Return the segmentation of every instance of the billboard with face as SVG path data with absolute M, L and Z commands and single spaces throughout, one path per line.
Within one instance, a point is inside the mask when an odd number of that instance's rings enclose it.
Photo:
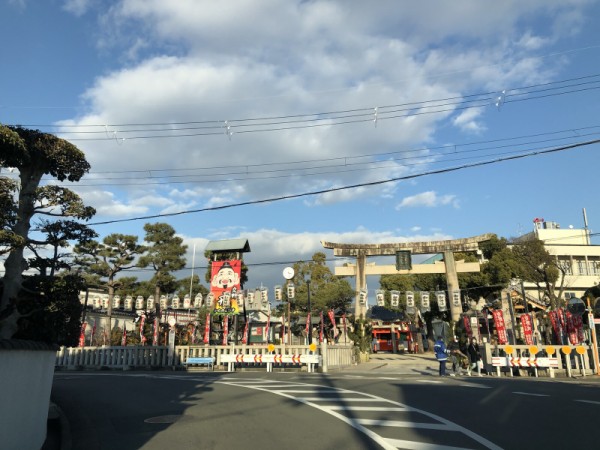
M 240 289 L 241 269 L 241 260 L 227 260 L 225 261 L 213 261 L 211 275 L 211 292 L 214 296 L 214 301 L 212 306 L 215 314 L 239 314 L 239 309 L 237 301 L 237 294 Z

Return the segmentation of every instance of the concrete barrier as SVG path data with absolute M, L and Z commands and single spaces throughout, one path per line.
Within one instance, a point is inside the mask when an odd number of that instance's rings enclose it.
M 11 450 L 39 450 L 44 443 L 46 436 L 46 430 L 56 354 L 56 349 L 45 344 L 16 340 L 0 340 L 0 432 L 2 449 Z

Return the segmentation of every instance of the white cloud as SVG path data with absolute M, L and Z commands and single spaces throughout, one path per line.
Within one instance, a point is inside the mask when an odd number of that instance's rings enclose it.
M 459 208 L 459 202 L 455 195 L 439 195 L 434 191 L 428 191 L 412 196 L 406 197 L 397 205 L 396 209 L 412 207 L 436 207 L 450 205 L 455 208 Z
M 81 16 L 85 14 L 89 9 L 93 5 L 94 5 L 96 0 L 65 0 L 63 6 L 64 10 L 77 16 Z
M 486 127 L 482 123 L 475 120 L 483 114 L 483 108 L 469 108 L 460 113 L 453 121 L 453 124 L 463 130 L 473 133 L 478 134 L 485 131 Z

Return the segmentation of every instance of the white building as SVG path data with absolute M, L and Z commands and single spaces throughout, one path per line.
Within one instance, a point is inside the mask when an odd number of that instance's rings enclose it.
M 577 297 L 581 298 L 587 289 L 600 283 L 600 245 L 591 245 L 590 231 L 586 227 L 582 229 L 577 229 L 571 226 L 562 229 L 558 223 L 545 221 L 541 219 L 534 219 L 534 231 L 520 237 L 518 241 L 535 238 L 542 241 L 546 250 L 556 258 L 561 267 L 565 268 L 566 272 L 564 283 L 565 288 L 564 293 L 564 298 Z M 531 283 L 525 283 L 526 294 L 538 297 L 537 286 Z

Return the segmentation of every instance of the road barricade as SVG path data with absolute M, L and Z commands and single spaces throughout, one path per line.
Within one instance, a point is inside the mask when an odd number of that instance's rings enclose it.
M 235 369 L 235 365 L 248 364 L 256 365 L 257 364 L 265 364 L 267 372 L 272 372 L 274 364 L 285 365 L 297 365 L 295 366 L 307 365 L 307 372 L 314 372 L 315 366 L 319 365 L 322 361 L 322 356 L 315 354 L 222 354 L 220 363 L 227 364 L 227 370 L 232 373 Z

